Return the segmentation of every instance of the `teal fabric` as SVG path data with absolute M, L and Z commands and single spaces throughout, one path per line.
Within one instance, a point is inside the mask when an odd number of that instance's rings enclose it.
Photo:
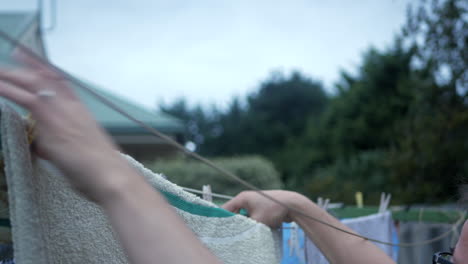
M 249 213 L 247 209 L 241 208 L 239 212 L 239 214 L 247 217 L 249 216 Z
M 192 214 L 201 216 L 210 217 L 221 217 L 219 218 L 227 217 L 231 217 L 235 215 L 235 214 L 229 211 L 225 210 L 221 208 L 211 207 L 195 204 L 188 202 L 173 194 L 168 192 L 162 192 L 161 192 L 169 203 L 173 206 L 179 209 Z M 0 219 L 0 226 L 6 227 L 10 227 L 10 219 Z M 246 211 L 241 211 L 241 215 L 248 215 Z
M 170 204 L 175 207 L 186 212 L 196 215 L 208 217 L 217 217 L 221 218 L 226 217 L 231 217 L 235 215 L 235 214 L 229 211 L 225 210 L 221 208 L 211 207 L 195 204 L 188 202 L 173 194 L 168 192 L 160 191 L 165 197 Z
M 179 209 L 192 214 L 201 216 L 210 217 L 217 217 L 221 218 L 226 217 L 231 217 L 235 215 L 235 214 L 229 211 L 225 210 L 221 208 L 211 207 L 190 203 L 171 193 L 161 191 L 161 192 L 169 203 L 173 206 Z M 0 219 L 0 226 L 6 227 L 10 227 L 10 219 Z M 248 215 L 246 211 L 241 211 L 241 215 Z

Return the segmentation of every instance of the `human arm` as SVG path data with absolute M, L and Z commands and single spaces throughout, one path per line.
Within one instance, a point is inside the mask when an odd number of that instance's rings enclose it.
M 219 263 L 217 259 L 209 252 L 186 226 L 176 213 L 154 189 L 117 153 L 117 147 L 107 135 L 97 124 L 75 95 L 61 75 L 33 59 L 28 58 L 29 69 L 0 69 L 0 95 L 9 99 L 23 106 L 31 112 L 33 119 L 37 122 L 36 127 L 37 136 L 35 142 L 35 148 L 41 157 L 49 160 L 61 169 L 74 188 L 87 198 L 101 206 L 108 217 L 131 263 L 141 264 L 152 263 Z
M 247 209 L 251 218 L 275 228 L 280 226 L 282 222 L 288 222 L 293 221 L 297 223 L 331 263 L 339 264 L 344 263 L 358 263 L 362 264 L 387 263 L 394 263 L 392 259 L 371 242 L 355 236 L 350 235 L 334 229 L 305 217 L 270 200 L 253 191 L 249 191 L 241 193 L 233 199 L 226 203 L 223 208 L 237 213 L 242 208 Z M 313 217 L 321 220 L 339 228 L 354 233 L 354 231 L 349 228 L 304 196 L 294 192 L 274 190 L 275 191 L 265 191 L 265 193 L 293 208 Z
M 128 182 L 117 188 L 111 191 L 107 198 L 99 203 L 104 209 L 109 218 L 114 229 L 117 230 L 120 242 L 125 249 L 131 263 L 219 263 L 212 254 L 208 251 L 185 225 L 181 219 L 164 199 L 162 196 L 155 192 L 153 188 L 148 184 L 138 175 L 138 180 L 135 176 L 131 182 L 129 176 L 131 172 L 124 172 L 124 168 L 115 168 L 104 173 L 109 174 L 109 173 L 120 174 L 128 178 Z
M 468 259 L 468 219 L 464 224 L 461 231 L 459 239 L 455 247 L 453 255 L 453 262 L 454 264 L 458 264 L 467 263 Z

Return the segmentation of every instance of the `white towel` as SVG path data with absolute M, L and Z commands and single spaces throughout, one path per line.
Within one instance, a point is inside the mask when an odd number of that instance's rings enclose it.
M 1 142 L 7 180 L 15 259 L 17 264 L 86 263 L 128 263 L 124 254 L 105 216 L 99 207 L 74 193 L 61 174 L 56 168 L 46 161 L 31 157 L 26 138 L 24 125 L 20 117 L 5 104 L 1 104 Z M 153 173 L 131 158 L 123 156 L 157 189 L 165 195 L 185 222 L 208 248 L 225 263 L 248 263 L 263 264 L 280 263 L 280 245 L 277 234 L 264 225 L 239 215 L 233 215 L 214 205 L 184 191 L 179 187 L 166 180 L 160 175 Z

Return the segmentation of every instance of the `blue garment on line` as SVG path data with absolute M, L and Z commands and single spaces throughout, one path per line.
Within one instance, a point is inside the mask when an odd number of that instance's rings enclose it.
M 296 224 L 292 223 L 283 223 L 283 233 L 282 231 L 283 239 L 283 255 L 282 259 L 281 264 L 307 264 L 306 254 L 305 247 L 305 239 L 306 237 L 302 229 L 297 226 Z M 292 228 L 295 224 L 297 227 L 296 232 Z

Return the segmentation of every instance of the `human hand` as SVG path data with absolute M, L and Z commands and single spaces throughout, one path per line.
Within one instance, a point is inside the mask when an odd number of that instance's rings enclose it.
M 115 145 L 95 121 L 91 115 L 77 97 L 69 86 L 69 82 L 60 73 L 31 56 L 20 54 L 21 61 L 25 62 L 27 67 L 20 69 L 0 69 L 0 96 L 5 97 L 29 110 L 36 123 L 36 134 L 35 146 L 38 154 L 41 158 L 48 159 L 64 172 L 74 187 L 91 199 L 98 200 L 114 180 L 104 173 L 105 168 L 122 166 L 122 161 L 115 149 Z
M 280 227 L 283 222 L 292 222 L 291 215 L 288 209 L 281 205 L 269 199 L 254 191 L 243 191 L 231 200 L 226 203 L 222 206 L 225 209 L 235 213 L 239 213 L 240 209 L 245 209 L 249 212 L 249 216 L 253 219 L 274 228 Z M 293 208 L 298 204 L 308 201 L 308 199 L 298 193 L 289 191 L 275 190 L 268 191 L 262 191 L 266 194 Z

